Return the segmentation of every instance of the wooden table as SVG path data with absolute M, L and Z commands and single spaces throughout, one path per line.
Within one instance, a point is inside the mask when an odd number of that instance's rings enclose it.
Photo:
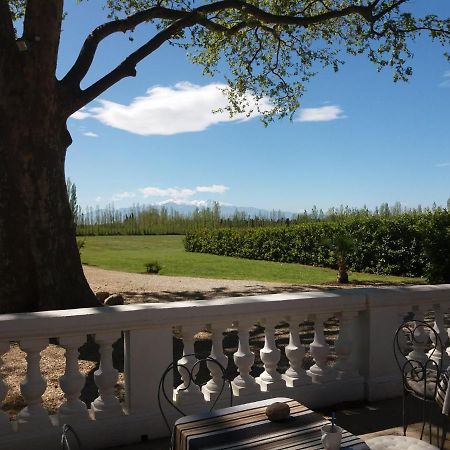
M 252 449 L 277 450 L 316 450 L 323 449 L 321 441 L 321 427 L 329 421 L 319 414 L 314 412 L 298 402 L 288 398 L 276 398 L 217 410 L 207 414 L 186 416 L 178 420 L 175 424 L 172 444 L 174 450 L 222 450 L 231 449 L 235 450 Z M 266 407 L 274 402 L 285 402 L 289 404 L 291 415 L 287 421 L 281 422 L 270 422 L 265 415 Z M 341 448 L 349 450 L 367 450 L 370 448 L 358 437 L 353 435 L 344 429 L 343 431 Z

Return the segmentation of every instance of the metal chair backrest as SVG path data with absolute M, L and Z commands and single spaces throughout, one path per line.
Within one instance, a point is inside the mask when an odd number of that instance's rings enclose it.
M 417 398 L 427 401 L 435 401 L 436 392 L 438 384 L 442 371 L 443 354 L 445 350 L 438 334 L 435 329 L 424 321 L 414 320 L 403 323 L 398 329 L 395 335 L 394 342 L 394 353 L 396 361 L 402 375 L 403 386 L 404 390 Z M 425 349 L 429 347 L 428 353 L 425 353 Z M 406 350 L 411 350 L 407 354 Z
M 189 357 L 195 357 L 196 361 L 191 367 L 177 362 L 173 362 L 168 365 L 160 379 L 158 389 L 158 404 L 161 414 L 168 429 L 172 432 L 172 430 L 164 410 L 162 403 L 162 398 L 164 398 L 170 406 L 174 409 L 182 416 L 186 415 L 179 406 L 176 405 L 172 397 L 173 383 L 171 383 L 170 397 L 166 391 L 166 377 L 174 373 L 175 370 L 182 369 L 184 373 L 184 377 L 188 379 L 187 385 L 186 382 L 184 386 L 177 389 L 182 391 L 188 389 L 191 384 L 195 384 L 200 387 L 207 383 L 197 382 L 195 375 L 202 364 L 211 363 L 217 365 L 222 374 L 221 381 L 221 387 L 219 392 L 215 399 L 211 404 L 209 411 L 213 410 L 228 384 L 230 397 L 229 406 L 232 406 L 233 400 L 233 394 L 230 380 L 227 376 L 227 372 L 224 366 L 217 360 L 210 356 L 202 356 L 194 353 L 182 355 L 184 358 Z

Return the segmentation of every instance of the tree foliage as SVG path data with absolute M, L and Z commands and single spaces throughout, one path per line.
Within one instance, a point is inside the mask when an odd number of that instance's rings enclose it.
M 105 5 L 109 20 L 89 33 L 74 65 L 61 81 L 61 85 L 70 90 L 74 96 L 66 113 L 70 114 L 85 105 L 124 77 L 136 76 L 136 65 L 166 42 L 186 48 L 192 61 L 203 66 L 205 74 L 214 75 L 221 66 L 220 61 L 226 61 L 230 113 L 250 111 L 255 97 L 260 101 L 257 106 L 266 121 L 278 116 L 290 115 L 298 108 L 300 99 L 310 78 L 324 67 L 331 67 L 336 72 L 343 63 L 343 54 L 357 55 L 364 54 L 375 64 L 378 70 L 388 67 L 392 70 L 394 80 L 407 80 L 412 73 L 410 42 L 423 33 L 442 45 L 445 56 L 449 59 L 450 19 L 432 14 L 417 16 L 414 12 L 418 3 L 410 0 L 310 0 L 305 1 L 281 0 L 223 0 L 215 1 L 183 0 L 106 0 Z M 149 40 L 129 54 L 118 66 L 85 89 L 80 89 L 80 84 L 88 72 L 101 42 L 116 33 L 131 33 L 139 25 L 145 25 L 153 34 Z M 9 5 L 13 19 L 18 20 L 25 17 L 26 6 L 38 3 L 34 0 L 1 0 L 3 11 Z M 31 39 L 25 26 L 24 39 Z M 48 0 L 57 4 L 63 1 Z

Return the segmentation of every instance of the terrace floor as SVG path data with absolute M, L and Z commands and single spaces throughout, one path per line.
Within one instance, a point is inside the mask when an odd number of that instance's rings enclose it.
M 332 411 L 336 411 L 336 420 L 338 424 L 352 433 L 361 436 L 365 439 L 381 435 L 402 435 L 402 410 L 401 406 L 402 402 L 401 398 L 392 399 L 370 403 L 356 402 L 340 404 L 318 410 L 317 411 L 327 417 L 331 415 Z M 114 449 L 121 450 L 167 450 L 169 447 L 169 438 L 165 438 L 152 441 L 137 443 L 133 445 L 114 447 Z M 411 420 L 413 424 L 408 427 L 407 435 L 419 438 L 421 426 L 421 411 L 418 407 L 413 415 L 411 412 Z M 444 449 L 450 450 L 450 433 L 449 431 Z M 413 407 L 412 401 L 409 405 Z

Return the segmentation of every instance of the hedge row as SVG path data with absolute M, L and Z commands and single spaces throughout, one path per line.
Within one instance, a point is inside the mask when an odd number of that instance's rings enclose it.
M 348 266 L 352 271 L 405 276 L 424 276 L 430 283 L 439 283 L 450 282 L 450 215 L 445 209 L 423 214 L 408 214 L 392 217 L 352 217 L 339 223 L 323 221 L 285 227 L 246 229 L 206 229 L 187 233 L 185 240 L 186 251 L 209 253 L 226 256 L 328 267 L 336 267 L 336 258 L 335 253 L 329 243 L 338 235 L 345 235 L 350 237 L 354 245 L 347 257 Z

